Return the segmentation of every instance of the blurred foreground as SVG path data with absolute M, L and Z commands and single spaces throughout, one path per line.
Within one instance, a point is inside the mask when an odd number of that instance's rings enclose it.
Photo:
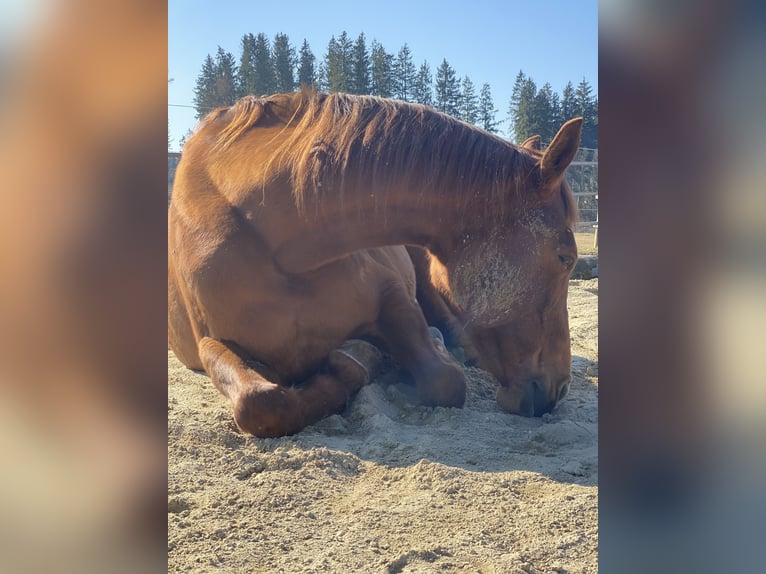
M 740 572 L 763 570 L 760 519 L 765 514 L 766 380 L 762 364 L 764 345 L 761 332 L 766 320 L 766 119 L 762 102 L 766 101 L 766 33 L 766 13 L 763 2 L 657 2 L 602 2 L 600 14 L 600 266 L 602 286 L 600 425 L 600 572 Z
M 166 199 L 163 179 L 166 130 L 166 6 L 146 1 L 76 0 L 64 2 L 17 3 L 18 27 L 0 43 L 0 171 L 3 177 L 0 211 L 0 369 L 0 445 L 5 459 L 0 479 L 0 572 L 165 572 L 166 420 L 166 299 L 165 276 Z

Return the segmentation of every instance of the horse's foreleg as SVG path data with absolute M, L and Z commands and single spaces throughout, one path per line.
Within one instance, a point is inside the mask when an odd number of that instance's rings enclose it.
M 433 337 L 418 304 L 409 298 L 405 291 L 393 290 L 385 295 L 382 302 L 378 325 L 390 352 L 399 363 L 413 375 L 418 393 L 422 401 L 427 405 L 459 407 L 464 404 L 466 392 L 465 376 L 461 368 L 449 355 L 441 341 Z
M 370 380 L 370 373 L 380 359 L 380 353 L 369 344 L 361 341 L 350 341 L 330 352 L 322 372 L 311 377 L 299 387 L 289 387 L 277 384 L 279 378 L 266 367 L 248 358 L 247 354 L 235 344 L 205 337 L 199 342 L 199 352 L 206 371 L 215 385 L 233 403 L 235 423 L 241 430 L 259 437 L 273 437 L 293 434 L 326 416 L 339 412 L 345 407 L 350 396 Z

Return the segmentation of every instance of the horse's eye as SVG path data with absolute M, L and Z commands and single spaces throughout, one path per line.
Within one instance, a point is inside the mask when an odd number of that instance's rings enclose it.
M 567 255 L 559 255 L 559 259 L 565 269 L 569 270 L 573 267 L 574 263 L 574 257 Z

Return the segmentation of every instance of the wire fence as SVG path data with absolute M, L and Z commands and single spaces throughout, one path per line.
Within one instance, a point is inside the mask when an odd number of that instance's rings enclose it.
M 576 231 L 582 233 L 595 233 L 598 225 L 598 149 L 580 148 L 566 172 L 566 179 L 576 199 L 579 212 L 579 220 Z

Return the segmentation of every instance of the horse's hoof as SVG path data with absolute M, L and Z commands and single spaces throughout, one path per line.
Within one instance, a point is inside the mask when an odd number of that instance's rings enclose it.
M 441 374 L 433 373 L 427 381 L 421 382 L 417 385 L 419 394 L 423 403 L 429 406 L 456 407 L 461 407 L 464 405 L 466 396 L 466 384 L 465 377 L 461 369 L 446 365 Z

